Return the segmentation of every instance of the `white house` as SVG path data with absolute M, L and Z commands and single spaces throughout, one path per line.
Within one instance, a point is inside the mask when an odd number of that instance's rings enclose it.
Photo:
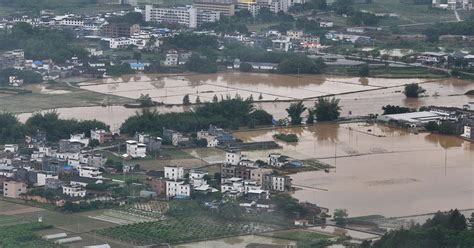
M 474 133 L 473 126 L 467 125 L 464 126 L 464 131 L 462 135 L 461 136 L 467 139 L 474 139 Z
M 37 175 L 36 186 L 45 186 L 46 184 L 46 179 L 50 178 L 53 179 L 59 179 L 58 176 L 59 175 L 55 175 L 46 173 L 38 173 L 37 172 L 36 177 Z
M 185 198 L 190 197 L 191 193 L 191 187 L 189 184 L 185 184 L 184 181 L 166 181 L 166 196 L 169 198 L 177 197 L 180 198 Z
M 86 189 L 79 185 L 65 185 L 67 186 L 62 186 L 63 190 L 63 194 L 65 194 L 72 197 L 85 197 L 86 195 Z
M 16 153 L 18 150 L 19 146 L 16 144 L 5 144 L 4 146 L 4 150 L 5 152 Z
M 133 140 L 127 140 L 126 143 L 127 155 L 128 155 L 133 158 L 145 158 L 146 156 L 146 145 Z
M 81 166 L 79 169 L 79 175 L 80 177 L 84 177 L 98 179 L 102 179 L 102 173 L 98 168 L 94 167 L 85 166 Z
M 168 179 L 176 181 L 184 178 L 184 169 L 183 167 L 169 166 L 165 166 L 164 169 L 164 175 L 166 179 Z
M 228 150 L 230 151 L 226 151 L 226 163 L 233 165 L 238 165 L 241 160 L 242 156 L 241 152 L 238 150 Z
M 77 142 L 82 144 L 87 147 L 89 144 L 89 138 L 86 138 L 85 133 L 81 133 L 83 134 L 71 134 L 70 137 L 69 142 L 74 143 L 72 142 Z
M 272 153 L 268 155 L 267 162 L 270 166 L 276 167 L 280 168 L 284 166 L 288 161 L 286 156 L 283 156 L 279 153 Z
M 193 170 L 195 169 L 191 170 L 189 174 L 190 184 L 193 185 L 194 188 L 197 188 L 203 185 L 207 185 L 207 181 L 203 178 L 208 175 L 208 172 L 199 170 Z

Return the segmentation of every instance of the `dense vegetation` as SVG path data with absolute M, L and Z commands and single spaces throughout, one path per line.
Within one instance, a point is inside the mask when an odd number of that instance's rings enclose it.
M 279 140 L 285 141 L 286 142 L 298 142 L 298 136 L 294 134 L 289 134 L 277 133 L 279 134 L 275 134 L 274 137 Z
M 121 131 L 128 134 L 133 134 L 136 132 L 145 132 L 161 134 L 163 127 L 173 128 L 175 130 L 183 132 L 194 132 L 206 128 L 211 124 L 226 128 L 230 128 L 235 129 L 241 126 L 247 126 L 268 125 L 272 123 L 272 116 L 264 111 L 255 109 L 251 101 L 244 100 L 239 97 L 232 99 L 229 97 L 218 102 L 206 103 L 200 106 L 196 107 L 195 111 L 191 112 L 161 114 L 157 112 L 145 111 L 129 118 L 122 124 Z
M 18 23 L 12 28 L 11 33 L 0 33 L 0 50 L 24 49 L 26 59 L 51 59 L 55 62 L 60 63 L 64 62 L 74 56 L 78 56 L 79 58 L 83 58 L 87 57 L 87 51 L 81 47 L 73 45 L 74 37 L 72 31 L 52 29 L 35 28 L 26 23 Z
M 25 135 L 34 135 L 38 130 L 46 132 L 48 141 L 56 141 L 60 139 L 68 138 L 70 134 L 81 133 L 89 134 L 91 129 L 99 128 L 108 129 L 108 127 L 103 123 L 95 120 L 91 121 L 81 121 L 73 119 L 69 119 L 67 120 L 59 118 L 59 114 L 53 111 L 54 112 L 40 113 L 36 113 L 27 120 L 25 124 L 21 123 L 16 116 L 10 113 L 0 113 L 0 143 L 16 142 L 24 138 Z
M 43 81 L 42 78 L 41 74 L 38 73 L 30 70 L 18 70 L 11 68 L 7 68 L 0 71 L 0 86 L 8 86 L 9 82 L 9 77 L 12 76 L 16 76 L 18 80 L 19 79 L 25 80 L 24 81 L 24 83 L 27 84 L 41 83 Z
M 47 248 L 52 247 L 62 247 L 60 246 L 42 239 L 33 232 L 51 228 L 51 226 L 41 223 L 29 223 L 27 224 L 19 224 L 11 226 L 4 226 L 0 227 L 0 247 L 43 247 Z
M 317 120 L 318 121 L 333 121 L 338 119 L 340 115 L 340 111 L 341 107 L 339 105 L 339 101 L 341 100 L 334 98 L 318 98 L 318 99 L 315 104 L 314 113 Z
M 298 101 L 300 102 L 290 104 L 289 108 L 286 109 L 287 112 L 289 117 L 290 117 L 291 123 L 293 125 L 300 125 L 302 121 L 302 119 L 301 114 L 305 111 L 307 110 L 302 101 Z
M 403 107 L 395 105 L 387 105 L 382 107 L 383 113 L 384 115 L 397 114 L 412 112 L 415 110 L 405 107 Z
M 426 90 L 420 86 L 416 83 L 413 83 L 405 85 L 404 94 L 409 98 L 418 98 L 420 94 L 423 94 Z
M 428 219 L 424 225 L 416 225 L 409 229 L 404 229 L 392 231 L 386 234 L 378 241 L 374 243 L 372 247 L 380 248 L 385 247 L 457 247 L 474 247 L 474 230 L 467 230 L 466 218 L 457 210 L 452 210 L 448 212 L 437 212 L 432 219 Z

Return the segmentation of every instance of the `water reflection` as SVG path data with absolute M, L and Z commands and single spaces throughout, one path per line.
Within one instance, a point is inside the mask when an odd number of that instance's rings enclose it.
M 465 142 L 465 141 L 457 137 L 448 136 L 444 135 L 433 134 L 429 134 L 425 136 L 425 140 L 431 143 L 436 144 L 436 146 L 440 146 L 445 149 L 447 149 L 455 147 L 462 147 L 462 146 Z

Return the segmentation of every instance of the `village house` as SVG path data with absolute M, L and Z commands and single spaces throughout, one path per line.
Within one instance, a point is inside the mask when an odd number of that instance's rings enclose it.
M 424 64 L 438 64 L 443 63 L 448 60 L 447 59 L 448 55 L 446 53 L 438 52 L 422 52 L 424 53 L 420 53 L 417 57 L 417 61 Z
M 96 167 L 84 166 L 80 166 L 79 171 L 79 176 L 82 177 L 98 179 L 102 179 L 102 172 Z
M 11 181 L 4 181 L 3 184 L 3 196 L 9 198 L 13 198 L 18 199 L 20 198 L 22 194 L 27 193 L 27 184 L 23 182 L 10 180 Z
M 98 144 L 103 144 L 109 142 L 113 140 L 113 136 L 112 133 L 107 131 L 103 129 L 96 129 L 90 131 L 90 139 L 92 140 L 96 140 L 100 143 Z
M 87 192 L 85 188 L 80 185 L 64 185 L 62 186 L 63 192 L 63 194 L 67 195 L 71 197 L 78 197 L 82 198 L 85 197 Z
M 159 151 L 162 145 L 162 138 L 146 134 L 137 133 L 135 136 L 135 140 L 139 141 L 138 142 L 146 145 L 146 148 L 147 152 L 154 152 Z
M 126 151 L 127 151 L 126 155 L 130 156 L 132 158 L 145 158 L 146 156 L 146 145 L 133 140 L 129 140 L 127 141 L 126 142 Z
M 168 199 L 174 198 L 185 199 L 190 197 L 191 195 L 191 186 L 183 181 L 166 181 L 166 195 Z
M 164 176 L 167 180 L 168 179 L 176 181 L 182 179 L 184 179 L 185 172 L 183 167 L 171 166 L 165 166 L 164 169 Z
M 267 190 L 278 191 L 287 191 L 291 189 L 291 178 L 288 176 L 273 174 L 267 174 L 263 176 L 263 188 Z

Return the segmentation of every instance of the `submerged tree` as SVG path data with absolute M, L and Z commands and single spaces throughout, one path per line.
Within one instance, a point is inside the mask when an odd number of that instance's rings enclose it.
M 339 119 L 341 107 L 339 106 L 339 102 L 340 100 L 333 97 L 334 98 L 320 98 L 316 101 L 314 110 L 317 121 L 331 121 Z
M 405 93 L 406 97 L 413 98 L 418 98 L 420 94 L 424 93 L 426 90 L 420 86 L 416 83 L 410 83 L 412 84 L 408 84 L 405 86 L 404 95 Z
M 294 125 L 300 125 L 302 121 L 301 113 L 302 114 L 307 109 L 304 105 L 302 101 L 300 101 L 296 103 L 292 103 L 286 110 L 291 120 L 291 124 Z
M 143 107 L 147 107 L 154 106 L 154 103 L 152 99 L 149 95 L 150 94 L 141 94 L 139 98 L 138 97 L 137 102 Z
M 189 94 L 186 94 L 183 98 L 183 105 L 191 105 Z

